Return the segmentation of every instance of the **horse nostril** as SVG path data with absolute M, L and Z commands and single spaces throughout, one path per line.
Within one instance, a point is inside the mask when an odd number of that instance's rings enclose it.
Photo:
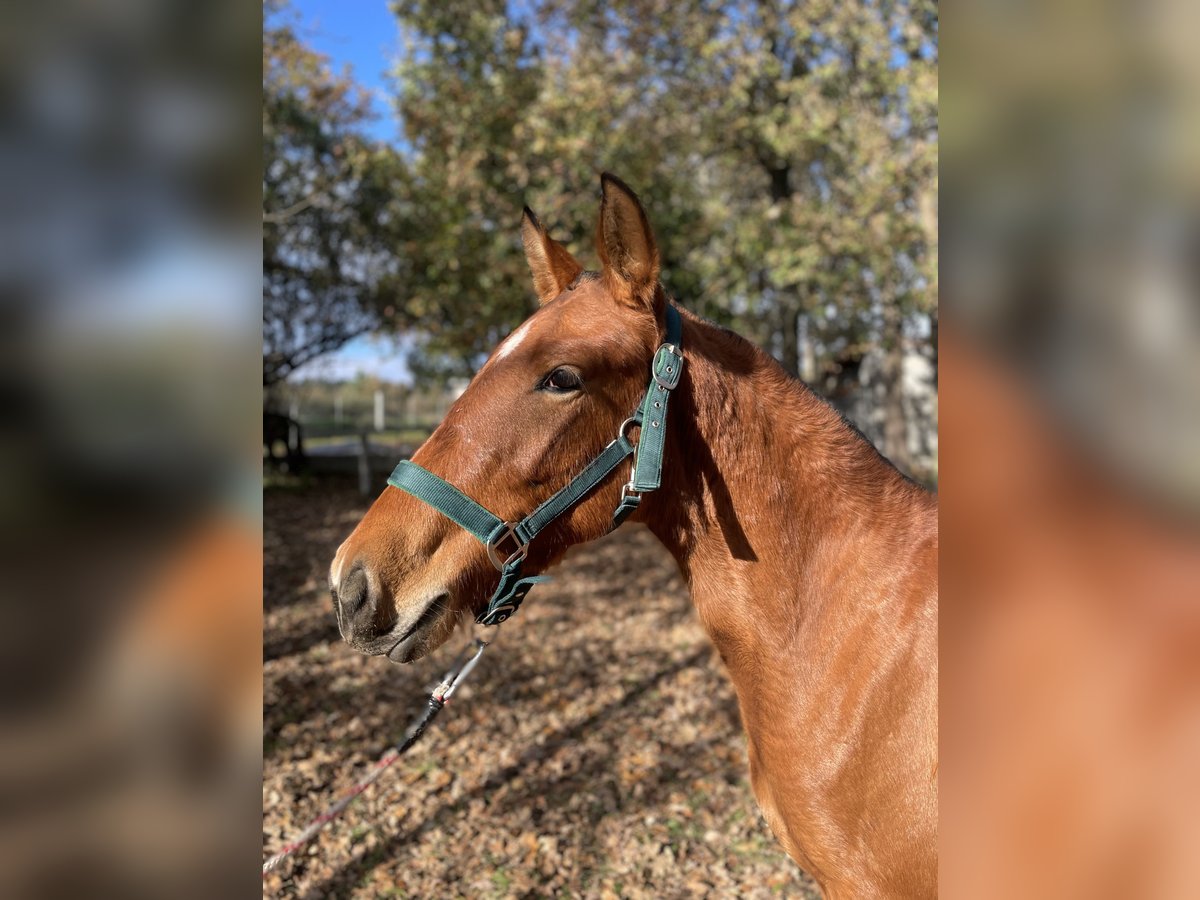
M 369 597 L 370 591 L 369 581 L 365 569 L 361 566 L 356 566 L 338 586 L 336 592 L 344 621 L 348 622 L 362 609 Z

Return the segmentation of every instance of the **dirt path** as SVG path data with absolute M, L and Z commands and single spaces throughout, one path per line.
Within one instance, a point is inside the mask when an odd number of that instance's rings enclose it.
M 809 881 L 777 846 L 754 805 L 734 696 L 720 662 L 696 620 L 673 563 L 645 529 L 628 526 L 603 541 L 576 549 L 556 571 L 556 581 L 537 589 L 424 740 L 307 849 L 264 882 L 265 894 L 286 897 L 816 897 Z M 350 489 L 327 485 L 305 490 L 276 490 L 266 493 L 264 661 L 264 850 L 273 850 L 319 812 L 401 733 L 454 652 L 470 638 L 464 632 L 430 658 L 405 667 L 359 656 L 339 641 L 325 582 L 327 562 L 368 505 Z

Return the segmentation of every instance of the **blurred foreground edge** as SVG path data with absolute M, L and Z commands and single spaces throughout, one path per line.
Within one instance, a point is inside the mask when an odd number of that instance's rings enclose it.
M 940 636 L 941 770 L 941 889 L 946 897 L 1200 897 L 1200 766 L 1200 550 L 1194 525 L 1155 506 L 1080 450 L 1047 412 L 1021 373 L 950 326 L 941 333 L 943 599 Z
M 58 693 L 54 703 L 24 715 L 18 728 L 5 731 L 0 829 L 0 893 L 7 897 L 225 897 L 248 881 L 234 861 L 255 851 L 261 712 L 260 613 L 261 545 L 256 520 L 217 514 L 191 524 L 150 567 L 126 612 L 109 625 L 109 634 L 88 652 L 90 660 L 78 678 Z

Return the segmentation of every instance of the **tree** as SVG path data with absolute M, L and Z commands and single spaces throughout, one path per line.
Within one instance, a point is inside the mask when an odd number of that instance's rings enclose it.
M 885 412 L 879 436 L 886 454 L 905 464 L 905 418 L 900 396 L 902 355 L 937 332 L 937 10 L 930 0 L 684 0 L 547 0 L 520 6 L 501 0 L 398 0 L 392 5 L 405 45 L 395 72 L 396 108 L 404 127 L 403 162 L 367 150 L 353 136 L 356 118 L 346 92 L 327 88 L 320 107 L 305 94 L 292 146 L 272 151 L 299 187 L 278 193 L 276 209 L 287 209 L 314 193 L 331 200 L 301 209 L 314 220 L 273 251 L 284 276 L 294 276 L 300 259 L 314 260 L 299 280 L 313 304 L 301 331 L 319 333 L 324 323 L 367 328 L 370 313 L 388 330 L 420 329 L 415 371 L 470 374 L 498 339 L 527 316 L 534 303 L 516 234 L 523 204 L 531 204 L 553 233 L 587 258 L 595 226 L 596 174 L 609 168 L 636 186 L 652 215 L 661 248 L 666 286 L 690 307 L 770 348 L 788 370 L 821 380 L 835 372 L 857 372 L 867 348 L 881 348 Z M 309 152 L 330 142 L 342 147 L 341 156 Z M 300 83 L 320 82 L 306 61 Z M 323 273 L 319 305 L 312 271 Z
M 389 251 L 384 230 L 404 170 L 395 152 L 367 141 L 360 131 L 370 115 L 367 98 L 354 84 L 348 73 L 333 74 L 326 58 L 306 47 L 297 37 L 282 3 L 267 3 L 263 11 L 271 26 L 264 29 L 263 56 L 263 384 L 270 388 L 303 365 L 378 326 L 379 292 L 399 276 L 402 260 Z
M 491 347 L 531 310 L 528 276 L 516 239 L 527 180 L 521 172 L 521 126 L 535 106 L 541 81 L 537 51 L 530 44 L 528 30 L 508 18 L 504 2 L 422 2 L 395 3 L 406 49 L 396 75 L 398 114 L 404 125 L 409 176 L 403 196 L 396 196 L 390 244 L 408 263 L 403 287 L 383 302 L 394 307 L 396 323 L 419 322 L 418 346 L 410 365 L 418 375 L 445 376 L 471 374 Z
M 420 358 L 429 372 L 469 374 L 498 340 L 530 312 L 533 301 L 517 238 L 522 204 L 531 204 L 554 235 L 589 256 L 598 172 L 614 170 L 638 189 L 652 216 L 664 260 L 664 283 L 690 307 L 770 348 L 788 370 L 817 378 L 856 371 L 869 347 L 883 352 L 884 415 L 878 433 L 884 451 L 903 466 L 907 454 L 900 368 L 906 349 L 936 333 L 937 9 L 930 0 L 742 0 L 738 2 L 642 0 L 547 0 L 519 6 L 500 0 L 397 0 L 393 5 L 405 43 L 395 76 L 397 112 L 404 124 L 406 179 L 392 202 L 390 246 L 406 266 L 401 290 L 378 301 L 396 326 L 417 322 L 423 333 Z
M 556 3 L 550 21 L 586 36 L 579 45 L 638 60 L 654 72 L 650 88 L 634 95 L 651 101 L 677 133 L 658 139 L 687 150 L 670 167 L 690 179 L 704 178 L 712 199 L 689 239 L 693 248 L 685 262 L 720 294 L 706 291 L 706 306 L 725 304 L 739 327 L 770 348 L 789 371 L 801 374 L 801 332 L 808 334 L 826 367 L 857 367 L 866 346 L 882 347 L 885 413 L 881 436 L 885 452 L 902 465 L 908 461 L 900 376 L 907 326 L 916 318 L 936 316 L 936 8 L 928 2 L 881 3 L 862 0 L 667 4 L 635 0 L 612 4 Z

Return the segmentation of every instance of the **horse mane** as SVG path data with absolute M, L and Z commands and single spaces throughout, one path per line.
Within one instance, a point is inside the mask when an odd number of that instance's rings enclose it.
M 879 469 L 922 491 L 924 487 L 899 470 L 846 415 L 801 379 L 788 371 L 770 354 L 735 331 L 699 315 L 684 310 L 685 318 L 700 327 L 698 331 L 699 342 L 692 341 L 684 353 L 699 353 L 719 371 L 725 371 L 734 381 L 745 380 L 788 420 L 785 424 L 804 441 L 820 440 L 825 451 L 867 470 Z

